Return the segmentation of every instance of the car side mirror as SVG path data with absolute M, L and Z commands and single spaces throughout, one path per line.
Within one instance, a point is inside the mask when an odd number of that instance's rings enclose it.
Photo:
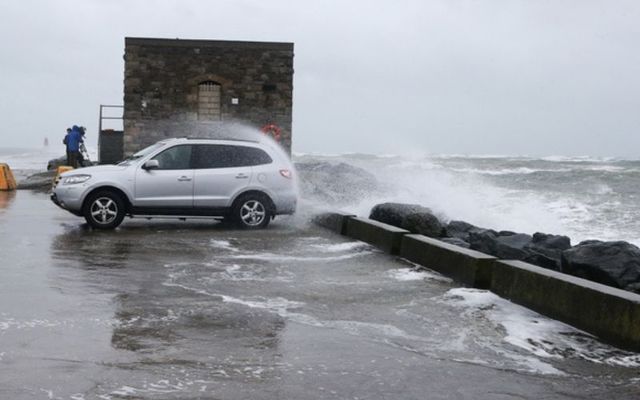
M 142 169 L 147 170 L 158 169 L 159 167 L 159 161 L 154 159 L 146 161 L 143 165 L 142 168 Z

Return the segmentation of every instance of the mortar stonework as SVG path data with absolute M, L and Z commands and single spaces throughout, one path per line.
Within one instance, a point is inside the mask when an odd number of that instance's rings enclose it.
M 159 140 L 172 137 L 192 136 L 185 122 L 193 122 L 214 117 L 222 122 L 245 123 L 258 129 L 272 123 L 281 128 L 281 144 L 290 154 L 291 146 L 293 75 L 293 43 L 222 41 L 166 39 L 125 38 L 124 115 L 124 152 L 127 156 Z M 219 113 L 217 109 L 217 98 L 199 99 L 199 85 L 210 81 L 221 86 L 214 96 L 219 96 Z M 212 110 L 210 104 L 216 104 L 216 111 Z

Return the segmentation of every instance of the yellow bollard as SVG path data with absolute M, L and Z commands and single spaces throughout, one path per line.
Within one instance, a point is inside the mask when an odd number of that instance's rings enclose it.
M 52 187 L 55 188 L 59 182 L 61 174 L 68 171 L 73 170 L 74 168 L 70 166 L 58 166 L 57 169 L 56 174 L 53 180 Z
M 0 190 L 7 191 L 11 191 L 16 189 L 17 187 L 16 181 L 10 168 L 6 163 L 0 163 Z

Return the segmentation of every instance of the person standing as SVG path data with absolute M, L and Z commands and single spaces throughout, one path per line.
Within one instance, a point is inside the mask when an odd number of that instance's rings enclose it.
M 64 165 L 69 165 L 70 161 L 70 156 L 68 144 L 68 138 L 72 130 L 71 128 L 67 128 L 66 130 L 66 134 L 63 140 L 63 144 L 65 145 L 66 153 L 66 164 Z
M 79 126 L 74 125 L 69 132 L 65 138 L 66 139 L 67 159 L 67 164 L 74 168 L 78 168 L 78 164 L 80 152 L 80 144 L 84 142 L 82 136 Z

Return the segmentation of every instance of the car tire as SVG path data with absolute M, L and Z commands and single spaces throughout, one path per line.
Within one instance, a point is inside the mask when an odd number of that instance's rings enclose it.
M 258 194 L 249 194 L 242 196 L 235 201 L 231 211 L 231 221 L 237 226 L 243 229 L 263 229 L 268 225 L 272 218 L 273 214 L 271 202 L 266 196 Z
M 125 203 L 121 196 L 113 191 L 106 190 L 102 190 L 90 194 L 85 201 L 83 209 L 83 213 L 86 221 L 93 228 L 106 230 L 113 229 L 121 224 L 125 216 Z

